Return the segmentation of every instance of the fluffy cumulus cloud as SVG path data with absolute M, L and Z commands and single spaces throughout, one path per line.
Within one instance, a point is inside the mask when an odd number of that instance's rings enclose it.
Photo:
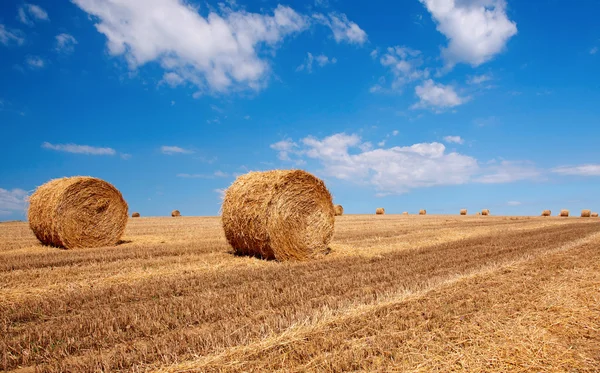
M 554 173 L 562 175 L 587 176 L 600 176 L 600 164 L 585 164 L 587 165 L 573 166 L 564 166 L 553 168 L 551 171 Z
M 269 76 L 270 68 L 267 58 L 285 38 L 308 29 L 314 23 L 323 23 L 331 28 L 337 41 L 360 42 L 366 40 L 366 34 L 343 14 L 333 14 L 319 18 L 314 18 L 298 13 L 290 7 L 279 5 L 269 14 L 251 13 L 244 10 L 232 9 L 222 4 L 219 11 L 209 11 L 207 16 L 201 15 L 196 8 L 181 0 L 150 0 L 146 1 L 116 0 L 72 0 L 75 4 L 94 18 L 97 30 L 106 36 L 109 53 L 114 56 L 124 56 L 131 70 L 151 62 L 157 62 L 165 71 L 164 81 L 170 85 L 177 85 L 187 82 L 198 88 L 197 97 L 204 93 L 223 93 L 241 90 L 258 90 L 264 87 Z
M 70 153 L 90 155 L 107 155 L 111 156 L 117 154 L 117 153 L 114 149 L 106 147 L 96 147 L 87 145 L 67 144 L 52 144 L 48 142 L 44 142 L 41 148 L 57 151 Z
M 490 60 L 504 49 L 509 39 L 518 33 L 516 23 L 510 20 L 506 12 L 506 0 L 420 0 L 431 14 L 437 25 L 437 29 L 448 38 L 448 45 L 442 50 L 442 54 L 448 66 L 451 67 L 458 63 L 467 63 L 473 66 L 478 66 Z
M 49 21 L 49 17 L 47 13 L 44 9 L 37 5 L 33 4 L 26 3 L 19 7 L 18 14 L 18 19 L 24 24 L 29 26 L 33 26 L 35 21 Z
M 452 86 L 444 85 L 440 83 L 436 83 L 432 80 L 428 79 L 421 84 L 415 87 L 415 93 L 419 99 L 418 103 L 414 104 L 412 108 L 416 109 L 423 108 L 430 108 L 437 112 L 457 106 L 461 105 L 470 99 L 467 97 L 462 97 L 458 95 Z
M 17 189 L 7 190 L 0 187 L 0 215 L 6 215 L 10 214 L 14 212 L 24 212 L 27 201 L 27 192 L 21 189 Z
M 421 68 L 423 64 L 423 60 L 421 52 L 404 46 L 396 46 L 394 47 L 389 47 L 381 56 L 379 60 L 381 64 L 389 70 L 392 76 L 391 89 L 396 90 L 400 89 L 408 83 L 428 78 L 430 74 L 429 70 Z M 385 78 L 381 78 L 380 83 L 371 88 L 371 92 L 379 91 L 384 89 Z M 376 50 L 370 53 L 373 58 L 377 57 L 378 53 Z
M 66 53 L 72 53 L 74 50 L 76 44 L 78 44 L 77 40 L 71 35 L 66 33 L 62 33 L 55 36 L 56 43 L 55 50 L 59 52 Z
M 373 149 L 370 143 L 362 140 L 360 136 L 353 134 L 340 133 L 322 138 L 308 136 L 298 142 L 286 139 L 270 146 L 278 152 L 278 158 L 285 161 L 297 162 L 301 160 L 316 161 L 320 166 L 320 173 L 325 176 L 374 187 L 378 195 L 401 194 L 417 188 L 472 183 L 503 183 L 522 180 L 538 180 L 541 174 L 532 163 L 524 162 L 495 161 L 482 164 L 473 157 L 456 152 L 450 152 L 442 143 L 419 143 L 408 146 L 401 146 Z
M 322 14 L 314 14 L 313 17 L 316 21 L 330 28 L 333 33 L 333 36 L 337 43 L 343 43 L 343 42 L 352 44 L 363 45 L 367 40 L 367 33 L 359 27 L 355 22 L 350 21 L 346 15 L 341 13 L 331 12 L 326 15 Z
M 177 146 L 167 146 L 165 145 L 160 148 L 161 153 L 168 155 L 181 154 L 191 154 L 194 152 L 191 150 L 187 149 Z
M 7 46 L 10 45 L 21 45 L 24 43 L 25 39 L 22 33 L 18 30 L 10 30 L 6 28 L 4 24 L 0 24 L 0 44 Z
M 313 69 L 313 65 L 316 63 L 320 68 L 329 64 L 333 64 L 337 63 L 337 59 L 335 57 L 331 58 L 323 54 L 315 56 L 309 52 L 305 60 L 301 65 L 296 68 L 296 71 L 305 71 L 308 73 L 312 73 Z

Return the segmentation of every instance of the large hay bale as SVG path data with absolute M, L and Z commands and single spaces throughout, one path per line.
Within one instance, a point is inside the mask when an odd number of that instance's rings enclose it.
M 592 212 L 591 215 L 591 217 L 596 218 L 599 216 L 598 212 Z
M 383 208 L 377 208 L 376 210 L 376 214 L 379 215 L 384 215 L 385 213 L 385 209 Z
M 342 205 L 337 204 L 337 205 L 334 206 L 334 212 L 335 216 L 339 216 L 343 215 L 344 210 Z
M 180 217 L 181 215 L 180 211 L 178 210 L 174 210 L 171 212 L 171 216 L 174 217 Z
M 543 210 L 542 214 L 540 215 L 546 217 L 551 216 L 551 210 Z
M 238 254 L 255 256 L 267 259 L 288 260 L 303 260 L 326 251 L 334 233 L 335 214 L 331 195 L 322 180 L 302 170 L 274 170 L 265 172 L 252 172 L 238 177 L 225 193 L 222 208 L 222 222 L 226 237 L 229 243 Z
M 564 217 L 568 217 L 569 215 L 569 210 L 565 209 L 561 209 L 559 216 Z
M 401 214 L 404 215 L 408 215 L 410 214 L 406 211 L 405 211 Z
M 467 215 L 467 209 L 461 209 L 460 211 L 460 215 Z
M 426 215 L 426 211 L 425 209 L 421 209 L 419 212 L 419 215 Z
M 591 210 L 585 209 L 581 211 L 581 217 L 591 217 Z
M 490 213 L 489 209 L 484 209 L 481 211 L 481 215 L 486 216 L 488 216 Z
M 128 219 L 128 206 L 121 194 L 114 186 L 107 182 L 97 178 L 77 176 L 73 177 L 54 179 L 37 188 L 29 200 L 28 218 L 30 227 L 38 239 L 44 244 L 68 249 L 98 247 L 114 245 L 119 241 L 124 232 Z
M 133 213 L 132 214 L 132 218 L 135 218 L 140 217 L 140 213 L 139 212 L 135 212 Z

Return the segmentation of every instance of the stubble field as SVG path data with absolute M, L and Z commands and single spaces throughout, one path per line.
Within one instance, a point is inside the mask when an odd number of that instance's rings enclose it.
M 0 223 L 0 369 L 23 371 L 58 371 L 260 372 L 349 371 L 600 372 L 600 222 L 596 219 L 541 217 L 351 215 L 336 217 L 335 235 L 328 254 L 312 261 L 280 263 L 233 255 L 225 240 L 219 218 L 131 218 L 121 244 L 114 247 L 79 250 L 63 250 L 41 246 L 24 223 Z

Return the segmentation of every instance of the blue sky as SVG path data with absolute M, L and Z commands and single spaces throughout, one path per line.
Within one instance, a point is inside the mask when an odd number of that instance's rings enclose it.
M 493 214 L 536 215 L 543 209 L 600 210 L 600 159 L 598 149 L 600 130 L 600 4 L 596 1 L 409 0 L 368 3 L 344 0 L 219 2 L 187 0 L 38 0 L 30 2 L 9 0 L 0 2 L 0 220 L 25 219 L 26 195 L 51 178 L 88 174 L 110 181 L 121 190 L 131 209 L 145 216 L 168 215 L 175 207 L 185 215 L 217 215 L 222 192 L 238 175 L 254 169 L 303 168 L 324 179 L 336 199 L 348 213 L 371 213 L 381 205 L 390 213 L 415 212 L 424 207 L 431 213 L 457 213 L 460 208 L 491 209 Z

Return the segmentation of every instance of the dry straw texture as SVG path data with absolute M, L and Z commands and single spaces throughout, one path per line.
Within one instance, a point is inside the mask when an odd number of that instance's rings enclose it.
M 426 215 L 426 211 L 425 209 L 421 209 L 419 212 L 419 215 Z
M 378 208 L 377 207 L 376 212 L 377 215 L 381 215 L 385 214 L 385 209 L 383 208 Z
M 131 214 L 133 215 L 132 216 L 133 218 L 140 217 L 140 213 L 139 212 L 135 212 Z
M 179 210 L 174 210 L 171 212 L 171 216 L 173 217 L 177 217 L 181 216 L 181 214 Z
M 546 217 L 547 216 L 551 216 L 551 210 L 543 210 L 543 211 L 541 215 Z
M 560 212 L 560 216 L 563 217 L 568 217 L 569 215 L 569 210 L 565 209 L 562 209 Z
M 591 217 L 598 217 L 598 212 L 592 212 L 591 215 Z
M 222 222 L 227 240 L 238 254 L 255 256 L 268 259 L 287 260 L 304 260 L 326 251 L 334 233 L 335 214 L 331 195 L 322 180 L 302 170 L 275 170 L 264 172 L 253 172 L 240 176 L 226 191 L 222 207 Z
M 461 209 L 460 211 L 460 215 L 467 215 L 467 209 Z
M 338 204 L 334 206 L 334 210 L 335 216 L 339 216 L 343 215 L 344 210 L 342 205 L 340 205 Z
M 581 217 L 590 217 L 591 215 L 591 210 L 588 210 L 586 209 L 581 211 Z
M 486 216 L 490 214 L 490 213 L 489 209 L 483 209 L 481 213 L 481 215 L 482 215 Z
M 120 239 L 126 227 L 128 216 L 128 206 L 121 194 L 112 184 L 96 178 L 78 176 L 52 180 L 39 187 L 29 199 L 30 204 L 28 212 L 28 218 L 30 227 L 41 242 L 48 245 L 70 249 L 108 246 L 116 244 Z

